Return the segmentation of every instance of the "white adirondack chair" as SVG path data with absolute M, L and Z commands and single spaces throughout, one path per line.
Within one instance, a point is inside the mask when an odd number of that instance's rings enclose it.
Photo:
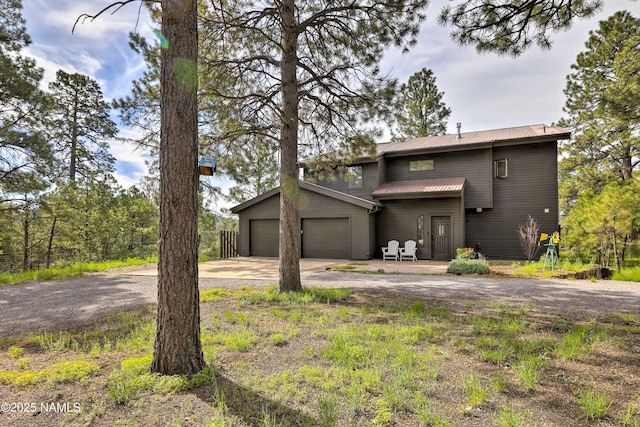
M 399 242 L 395 240 L 392 240 L 388 242 L 387 247 L 382 247 L 383 261 L 389 259 L 393 259 L 397 261 L 398 261 L 399 243 Z
M 416 242 L 412 240 L 408 240 L 407 242 L 406 240 L 404 247 L 400 249 L 400 262 L 404 259 L 410 259 L 413 261 L 417 261 L 416 253 L 417 249 L 417 247 Z

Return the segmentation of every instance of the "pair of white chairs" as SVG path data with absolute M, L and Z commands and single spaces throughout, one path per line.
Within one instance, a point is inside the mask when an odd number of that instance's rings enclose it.
M 413 261 L 417 261 L 416 253 L 417 249 L 417 245 L 415 241 L 411 240 L 406 241 L 404 247 L 400 249 L 398 240 L 392 240 L 388 242 L 387 247 L 382 247 L 383 260 L 392 259 L 397 260 L 410 259 Z

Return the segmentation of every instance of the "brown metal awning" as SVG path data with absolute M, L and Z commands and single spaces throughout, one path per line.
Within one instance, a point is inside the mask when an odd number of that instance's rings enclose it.
M 375 199 L 398 199 L 421 198 L 450 197 L 457 197 L 462 196 L 465 183 L 465 177 L 454 177 L 450 178 L 441 178 L 421 180 L 413 180 L 388 182 L 382 185 L 371 194 Z

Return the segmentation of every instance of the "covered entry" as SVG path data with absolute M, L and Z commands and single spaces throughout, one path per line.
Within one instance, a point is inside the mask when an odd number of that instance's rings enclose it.
M 340 259 L 350 259 L 350 228 L 349 218 L 302 218 L 302 257 L 309 258 Z
M 278 257 L 279 253 L 279 219 L 252 219 L 249 221 L 250 243 L 250 256 L 267 257 Z
M 465 234 L 464 228 L 465 220 L 464 197 L 465 178 L 459 177 L 410 181 L 392 182 L 383 184 L 372 195 L 385 201 L 385 209 L 376 216 L 376 241 L 378 247 L 384 247 L 390 239 L 399 241 L 401 246 L 409 239 L 417 242 L 417 259 L 452 259 L 455 255 L 455 248 L 464 246 Z

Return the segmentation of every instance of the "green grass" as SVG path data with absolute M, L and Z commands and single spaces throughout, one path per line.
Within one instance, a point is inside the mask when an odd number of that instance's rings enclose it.
M 610 409 L 613 402 L 604 392 L 596 388 L 591 388 L 579 391 L 578 396 L 579 405 L 583 410 L 588 418 L 593 420 L 609 418 L 610 413 Z
M 514 368 L 515 374 L 526 390 L 533 390 L 539 385 L 539 377 L 543 368 L 543 364 L 541 359 L 537 357 L 530 357 L 520 360 L 519 362 Z
M 352 265 L 340 265 L 332 267 L 332 270 L 337 271 L 352 271 L 357 269 L 357 267 Z
M 240 299 L 248 301 L 253 304 L 268 303 L 290 304 L 295 303 L 301 304 L 320 303 L 334 303 L 343 301 L 352 294 L 352 290 L 347 288 L 332 288 L 304 287 L 302 292 L 279 292 L 277 285 L 273 285 L 266 290 L 259 290 L 249 289 L 241 291 L 237 294 Z
M 487 392 L 486 388 L 482 385 L 480 380 L 474 373 L 467 375 L 463 376 L 461 380 L 463 389 L 467 397 L 469 404 L 473 407 L 478 407 L 485 403 L 487 396 Z
M 107 393 L 117 403 L 123 405 L 146 394 L 165 395 L 189 390 L 214 381 L 215 372 L 212 368 L 208 367 L 190 378 L 184 375 L 172 375 L 164 376 L 148 372 L 153 355 L 149 355 L 123 360 L 121 364 L 121 369 L 112 372 L 108 380 Z
M 613 280 L 627 281 L 640 282 L 640 267 L 636 266 L 636 267 L 620 269 L 622 270 L 619 272 L 615 272 L 613 276 Z
M 508 377 L 506 376 L 504 372 L 500 371 L 491 376 L 490 380 L 493 387 L 496 392 L 503 393 L 508 391 L 509 381 Z
M 552 273 L 547 265 L 546 268 L 543 261 L 525 261 L 521 262 L 512 262 L 508 263 L 500 262 L 492 262 L 493 265 L 508 265 L 516 268 L 511 275 L 515 277 L 524 277 L 528 278 L 537 277 L 551 277 Z M 559 263 L 554 265 L 554 270 L 562 270 L 572 272 L 582 271 L 593 267 L 593 265 L 567 259 L 568 258 L 563 258 Z
M 509 407 L 506 406 L 500 409 L 499 416 L 496 421 L 499 426 L 506 427 L 531 427 L 531 424 L 527 422 L 527 418 L 531 415 L 530 410 L 523 413 L 520 413 Z
M 99 365 L 92 361 L 78 360 L 76 361 L 63 361 L 55 363 L 51 366 L 37 371 L 28 371 L 23 368 L 18 371 L 0 371 L 0 383 L 16 385 L 17 386 L 25 385 L 46 384 L 54 385 L 56 384 L 74 381 L 86 382 L 88 377 L 96 374 L 100 369 Z
M 639 339 L 636 317 L 626 313 L 610 314 L 582 323 L 536 309 L 533 305 L 521 306 L 483 301 L 449 302 L 431 298 L 404 298 L 382 294 L 336 289 L 310 288 L 299 294 L 279 294 L 276 288 L 264 289 L 245 288 L 233 290 L 215 289 L 201 293 L 202 343 L 207 369 L 194 377 L 150 374 L 155 328 L 153 310 L 114 313 L 89 330 L 48 333 L 0 342 L 0 385 L 1 391 L 27 399 L 82 401 L 84 417 L 95 411 L 93 418 L 64 420 L 69 426 L 116 422 L 120 425 L 177 425 L 230 426 L 267 425 L 297 426 L 400 425 L 450 426 L 459 425 L 534 426 L 536 421 L 554 423 L 561 415 L 573 427 L 604 419 L 621 426 L 640 427 L 636 389 L 629 385 L 637 382 L 634 350 Z M 585 378 L 597 378 L 599 389 L 585 389 Z M 601 366 L 608 356 L 615 357 L 616 365 Z M 593 345 L 605 339 L 616 345 Z
M 232 293 L 228 290 L 219 288 L 215 288 L 207 290 L 200 292 L 200 302 L 211 302 L 218 301 L 224 297 L 229 295 Z
M 229 349 L 240 352 L 245 352 L 253 349 L 258 342 L 259 338 L 251 329 L 244 327 L 225 335 L 221 338 L 223 342 Z
M 489 263 L 492 265 L 507 265 L 515 268 L 511 275 L 515 277 L 538 278 L 552 277 L 554 274 L 550 271 L 548 265 L 546 268 L 543 262 L 538 261 L 524 262 L 512 262 L 497 261 Z M 640 282 L 640 269 L 639 260 L 626 260 L 620 272 L 614 272 L 612 279 L 614 280 Z M 579 261 L 574 261 L 564 258 L 553 268 L 556 270 L 562 270 L 570 272 L 576 272 L 585 270 L 595 267 L 591 264 L 586 264 Z
M 145 259 L 129 258 L 126 260 L 120 260 L 90 263 L 77 263 L 69 266 L 59 267 L 53 267 L 48 269 L 34 270 L 22 273 L 0 273 L 0 285 L 11 284 L 17 284 L 32 280 L 51 280 L 56 278 L 81 276 L 83 273 L 94 272 L 107 271 L 111 269 L 139 265 L 156 262 L 158 258 L 154 256 Z
M 24 348 L 16 346 L 11 346 L 7 351 L 7 355 L 12 358 L 17 359 L 21 357 L 24 352 Z
M 628 403 L 626 408 L 621 417 L 621 422 L 622 426 L 627 427 L 640 427 L 640 410 L 639 406 L 633 403 Z
M 363 266 L 368 265 L 368 263 L 364 263 L 360 264 L 353 263 L 349 265 L 340 265 L 332 267 L 331 268 L 332 271 L 336 271 L 356 273 L 365 274 L 396 274 L 394 273 L 387 273 L 384 269 L 370 270 L 371 269 L 358 268 L 358 265 Z

